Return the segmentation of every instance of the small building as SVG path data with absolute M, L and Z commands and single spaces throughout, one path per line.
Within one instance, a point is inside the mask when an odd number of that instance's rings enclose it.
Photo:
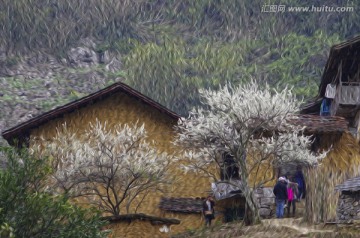
M 335 190 L 341 193 L 339 197 L 337 208 L 337 221 L 342 223 L 347 222 L 351 222 L 355 220 L 360 220 L 360 178 L 359 176 L 347 180 L 343 183 L 335 187 Z
M 360 148 L 359 144 L 360 134 L 360 36 L 358 36 L 338 44 L 331 47 L 329 55 L 320 83 L 318 94 L 313 100 L 302 108 L 301 113 L 308 115 L 315 115 L 319 116 L 320 120 L 330 120 L 335 119 L 339 121 L 346 121 L 347 125 L 347 129 L 341 133 L 333 133 L 331 134 L 319 133 L 314 134 L 313 150 L 316 151 L 324 149 L 330 151 L 319 167 L 307 173 L 312 179 L 307 181 L 308 190 L 308 194 L 311 199 L 307 200 L 307 209 L 308 219 L 314 221 L 325 221 L 338 219 L 342 217 L 347 218 L 348 214 L 339 216 L 338 211 L 344 210 L 344 206 L 349 208 L 352 198 L 348 198 L 348 190 L 342 190 L 340 184 L 337 191 L 345 191 L 340 196 L 340 201 L 338 201 L 339 196 L 333 193 L 335 185 L 343 183 L 347 179 L 359 175 L 360 159 Z M 334 124 L 329 130 L 335 131 L 338 128 L 342 128 L 338 124 Z M 344 183 L 354 183 L 350 181 Z M 348 212 L 346 207 L 344 212 Z M 337 210 L 335 209 L 338 204 Z
M 244 218 L 245 210 L 245 199 L 242 194 L 241 190 L 239 189 L 241 182 L 238 176 L 238 171 L 234 178 L 222 177 L 222 181 L 217 182 L 211 184 L 212 193 L 217 201 L 217 211 L 222 213 L 224 222 L 231 222 L 237 220 L 241 220 Z M 230 173 L 233 174 L 233 172 Z
M 76 131 L 79 135 L 83 134 L 88 127 L 89 123 L 94 123 L 97 119 L 101 122 L 107 122 L 109 127 L 119 124 L 127 124 L 131 125 L 137 122 L 144 125 L 147 132 L 149 140 L 154 141 L 158 150 L 170 154 L 180 152 L 180 148 L 175 147 L 172 143 L 175 135 L 174 127 L 180 118 L 180 116 L 123 83 L 115 83 L 115 84 L 82 98 L 44 113 L 7 130 L 2 133 L 3 137 L 8 141 L 10 145 L 16 146 L 25 145 L 31 148 L 34 139 L 40 137 L 50 140 L 56 133 L 57 128 L 61 128 L 64 123 L 66 123 L 70 131 Z M 173 234 L 191 229 L 195 229 L 204 226 L 204 221 L 201 214 L 198 210 L 183 213 L 182 209 L 174 210 L 165 209 L 161 204 L 161 199 L 172 198 L 177 198 L 188 201 L 194 201 L 205 197 L 209 194 L 211 182 L 209 178 L 202 177 L 193 172 L 184 172 L 179 165 L 180 161 L 173 161 L 169 173 L 177 178 L 169 187 L 165 193 L 151 192 L 141 204 L 136 212 L 150 216 L 167 219 L 177 219 L 182 222 L 178 225 L 174 226 L 171 230 Z M 148 230 L 147 235 L 139 237 L 157 237 Z M 141 221 L 138 219 L 130 224 L 136 224 Z M 121 214 L 126 214 L 125 209 L 121 209 Z M 149 230 L 159 232 L 153 227 Z M 119 226 L 126 223 L 120 222 Z M 130 210 L 135 211 L 135 208 Z M 110 214 L 103 214 L 106 216 Z
M 359 140 L 360 124 L 360 44 L 360 36 L 359 36 L 331 47 L 330 52 L 323 74 L 319 88 L 318 94 L 314 100 L 302 109 L 302 114 L 315 114 L 323 116 L 337 116 L 344 117 L 349 123 L 350 130 Z

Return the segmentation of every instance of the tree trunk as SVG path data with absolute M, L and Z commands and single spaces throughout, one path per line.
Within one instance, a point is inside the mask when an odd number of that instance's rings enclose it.
M 248 183 L 248 175 L 246 169 L 244 161 L 241 165 L 243 166 L 242 169 L 243 167 L 241 174 L 240 173 L 242 187 L 241 189 L 245 198 L 246 202 L 245 208 L 244 221 L 246 225 L 251 225 L 260 223 L 259 206 L 257 199 L 254 197 L 254 193 Z
M 251 189 L 248 185 L 245 185 L 243 190 L 243 194 L 245 198 L 246 202 L 245 212 L 244 221 L 246 225 L 250 225 L 257 224 L 260 222 L 259 209 L 258 203 L 256 199 L 253 195 L 253 191 Z
M 247 225 L 251 225 L 260 223 L 259 208 L 258 200 L 254 197 L 254 193 L 250 186 L 249 187 L 248 179 L 249 175 L 247 170 L 246 159 L 244 149 L 239 151 L 238 150 L 236 158 L 239 166 L 240 171 L 241 183 L 241 189 L 246 201 L 244 219 L 245 224 Z

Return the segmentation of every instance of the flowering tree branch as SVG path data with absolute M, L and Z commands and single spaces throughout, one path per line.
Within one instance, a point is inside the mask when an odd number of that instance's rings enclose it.
M 258 219 L 257 202 L 252 195 L 252 190 L 248 180 L 250 173 L 255 175 L 256 180 L 252 189 L 257 188 L 273 178 L 258 175 L 261 166 L 266 172 L 273 168 L 282 164 L 295 161 L 300 163 L 311 164 L 317 163 L 326 154 L 315 155 L 310 150 L 311 138 L 303 134 L 304 128 L 291 124 L 290 119 L 296 115 L 301 102 L 292 93 L 289 88 L 279 92 L 272 89 L 266 85 L 262 88 L 255 82 L 234 88 L 228 85 L 217 91 L 203 90 L 200 93 L 204 107 L 192 109 L 189 117 L 180 119 L 177 127 L 178 135 L 174 143 L 186 147 L 189 160 L 184 166 L 187 170 L 195 170 L 216 178 L 210 168 L 215 165 L 219 167 L 218 172 L 224 163 L 219 162 L 220 155 L 225 154 L 231 155 L 235 164 L 239 169 L 241 183 L 234 183 L 243 193 L 254 216 L 253 221 Z
M 89 128 L 82 134 L 70 131 L 66 125 L 57 129 L 56 135 L 50 142 L 40 138 L 37 142 L 39 150 L 53 158 L 54 178 L 54 186 L 63 190 L 73 197 L 82 197 L 87 198 L 89 202 L 96 205 L 101 209 L 114 215 L 119 215 L 122 209 L 129 213 L 134 202 L 139 202 L 133 206 L 137 209 L 150 191 L 161 191 L 169 182 L 168 170 L 172 157 L 165 153 L 159 153 L 156 149 L 153 144 L 146 141 L 147 135 L 144 125 L 132 127 L 128 125 L 116 125 L 112 128 L 108 128 L 107 123 L 102 123 L 97 120 L 95 124 L 90 124 Z

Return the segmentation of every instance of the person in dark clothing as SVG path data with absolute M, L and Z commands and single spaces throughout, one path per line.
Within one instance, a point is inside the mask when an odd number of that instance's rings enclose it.
M 213 196 L 208 196 L 206 200 L 203 203 L 203 214 L 205 218 L 205 225 L 209 227 L 211 224 L 212 219 L 214 219 L 215 218 L 214 213 L 215 213 L 214 209 L 215 203 L 212 197 Z
M 296 173 L 294 177 L 295 177 L 295 181 L 298 185 L 298 200 L 300 200 L 305 197 L 306 193 L 306 186 L 304 177 L 303 173 L 301 169 L 301 166 L 298 166 L 297 169 Z
M 285 202 L 286 202 L 288 197 L 287 192 L 286 180 L 284 177 L 280 177 L 278 181 L 273 190 L 274 196 L 275 194 L 276 208 L 276 217 L 279 218 L 283 218 L 284 214 L 284 208 Z

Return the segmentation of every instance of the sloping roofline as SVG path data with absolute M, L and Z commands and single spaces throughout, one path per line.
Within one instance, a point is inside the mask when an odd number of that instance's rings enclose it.
M 10 144 L 14 144 L 14 139 L 18 139 L 19 141 L 24 142 L 24 138 L 28 138 L 29 136 L 30 130 L 40 126 L 49 121 L 60 117 L 65 114 L 70 113 L 78 109 L 86 106 L 96 101 L 98 101 L 113 94 L 118 92 L 122 92 L 141 101 L 160 112 L 165 114 L 171 118 L 177 120 L 181 117 L 174 112 L 170 110 L 146 96 L 135 90 L 129 86 L 123 83 L 117 82 L 107 87 L 89 95 L 64 105 L 51 110 L 33 118 L 29 120 L 19 124 L 3 132 L 2 135 L 8 142 Z
M 312 102 L 302 106 L 301 110 L 301 114 L 317 114 L 320 112 L 320 108 L 321 102 L 325 95 L 327 85 L 331 83 L 338 83 L 338 79 L 334 78 L 337 76 L 338 67 L 341 61 L 347 58 L 356 62 L 356 58 L 357 54 L 360 59 L 360 36 L 357 36 L 348 40 L 332 46 L 324 69 L 319 88 L 317 95 L 312 100 Z M 343 73 L 347 73 L 354 67 L 353 63 L 344 62 L 343 69 Z M 359 67 L 356 64 L 355 67 Z
M 358 176 L 347 180 L 343 183 L 336 186 L 335 187 L 335 191 L 341 191 L 339 192 L 346 191 L 359 191 L 360 189 L 360 176 Z
M 347 132 L 348 130 L 348 123 L 345 118 L 338 116 L 324 116 L 305 114 L 299 114 L 291 118 L 289 122 L 295 125 L 301 126 L 305 127 L 305 132 L 310 134 L 321 133 L 340 133 Z
M 341 61 L 342 60 L 347 58 L 356 62 L 356 57 L 360 57 L 360 36 L 355 37 L 341 43 L 332 46 L 330 50 L 329 56 L 324 70 L 319 88 L 318 97 L 324 97 L 327 85 L 332 82 L 334 78 L 337 74 L 338 67 Z M 342 67 L 344 72 L 348 73 L 353 67 L 357 67 L 359 66 L 345 61 Z

